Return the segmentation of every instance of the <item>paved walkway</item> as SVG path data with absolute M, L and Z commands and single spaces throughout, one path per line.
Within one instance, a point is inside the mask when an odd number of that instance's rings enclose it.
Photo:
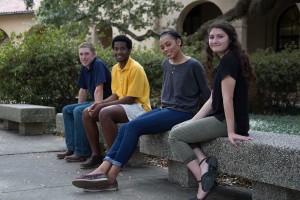
M 93 200 L 115 200 L 119 199 L 124 200 L 187 200 L 193 197 L 196 193 L 196 188 L 185 188 L 168 182 L 167 177 L 167 169 L 147 165 L 143 165 L 127 167 L 118 177 L 119 186 L 119 190 L 113 192 L 89 193 L 72 186 L 71 181 L 75 178 L 92 170 L 81 170 L 78 163 L 67 163 L 66 161 L 56 159 L 56 153 L 65 149 L 64 138 L 57 136 L 50 135 L 32 136 L 22 136 L 15 132 L 8 132 L 3 130 L 2 124 L 0 124 L 0 200 L 55 200 L 59 199 L 66 200 L 80 199 Z M 251 200 L 251 192 L 242 188 L 225 187 L 219 186 L 206 200 Z

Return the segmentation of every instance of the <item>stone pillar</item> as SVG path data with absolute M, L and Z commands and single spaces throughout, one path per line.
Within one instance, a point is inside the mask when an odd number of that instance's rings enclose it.
M 8 120 L 3 120 L 4 131 L 5 130 L 18 130 L 19 128 L 19 124 L 16 122 Z
M 170 182 L 176 183 L 182 186 L 191 187 L 196 187 L 198 184 L 196 179 L 191 172 L 184 163 L 179 162 L 170 160 L 168 160 L 168 177 Z
M 237 33 L 239 43 L 240 41 L 242 48 L 242 49 L 246 51 L 246 53 L 248 49 L 247 48 L 247 20 L 246 18 L 242 18 L 242 19 L 234 21 L 232 24 L 235 28 Z

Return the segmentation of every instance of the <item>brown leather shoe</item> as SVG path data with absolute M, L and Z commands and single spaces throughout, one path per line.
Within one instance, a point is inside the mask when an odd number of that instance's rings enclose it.
M 70 156 L 65 156 L 65 160 L 67 160 L 69 162 L 81 162 L 86 160 L 87 158 L 88 157 L 81 156 L 74 154 Z
M 100 155 L 92 155 L 91 157 L 87 159 L 84 163 L 80 164 L 81 168 L 82 169 L 86 169 L 93 168 L 98 166 L 102 163 L 103 159 L 104 158 Z
M 70 156 L 74 154 L 74 151 L 70 150 L 68 150 L 63 153 L 57 154 L 57 158 L 59 159 L 63 159 L 67 156 Z

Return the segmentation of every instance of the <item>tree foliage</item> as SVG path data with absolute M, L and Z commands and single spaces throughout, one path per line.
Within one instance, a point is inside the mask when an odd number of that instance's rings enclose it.
M 68 103 L 73 102 L 78 90 L 76 82 L 80 68 L 78 61 L 78 52 L 77 47 L 80 41 L 69 37 L 63 29 L 58 29 L 52 26 L 37 28 L 30 34 L 25 33 L 17 35 L 13 34 L 10 39 L 6 44 L 0 46 L 0 98 L 1 102 L 10 103 L 26 103 L 39 105 L 52 106 L 58 108 Z
M 53 24 L 58 27 L 67 26 L 73 31 L 75 30 L 73 26 L 79 26 L 79 30 L 84 31 L 88 31 L 88 27 L 99 24 L 114 27 L 138 41 L 142 41 L 150 37 L 157 36 L 159 35 L 154 31 L 157 20 L 181 8 L 182 4 L 172 0 L 153 0 L 149 1 L 131 0 L 43 0 L 37 12 L 37 21 L 41 24 L 46 25 Z M 32 0 L 24 0 L 27 6 L 32 6 Z M 142 35 L 136 34 L 136 31 L 143 31 Z

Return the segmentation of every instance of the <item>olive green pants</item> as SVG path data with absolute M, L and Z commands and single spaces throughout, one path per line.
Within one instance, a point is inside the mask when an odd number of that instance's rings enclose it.
M 197 158 L 193 151 L 193 147 L 196 144 L 218 138 L 219 137 L 227 137 L 227 128 L 226 121 L 221 122 L 214 117 L 207 117 L 192 122 L 188 121 L 177 125 L 173 127 L 169 135 L 169 142 L 172 152 L 173 156 L 177 158 L 182 162 L 186 164 L 193 160 L 197 159 Z

